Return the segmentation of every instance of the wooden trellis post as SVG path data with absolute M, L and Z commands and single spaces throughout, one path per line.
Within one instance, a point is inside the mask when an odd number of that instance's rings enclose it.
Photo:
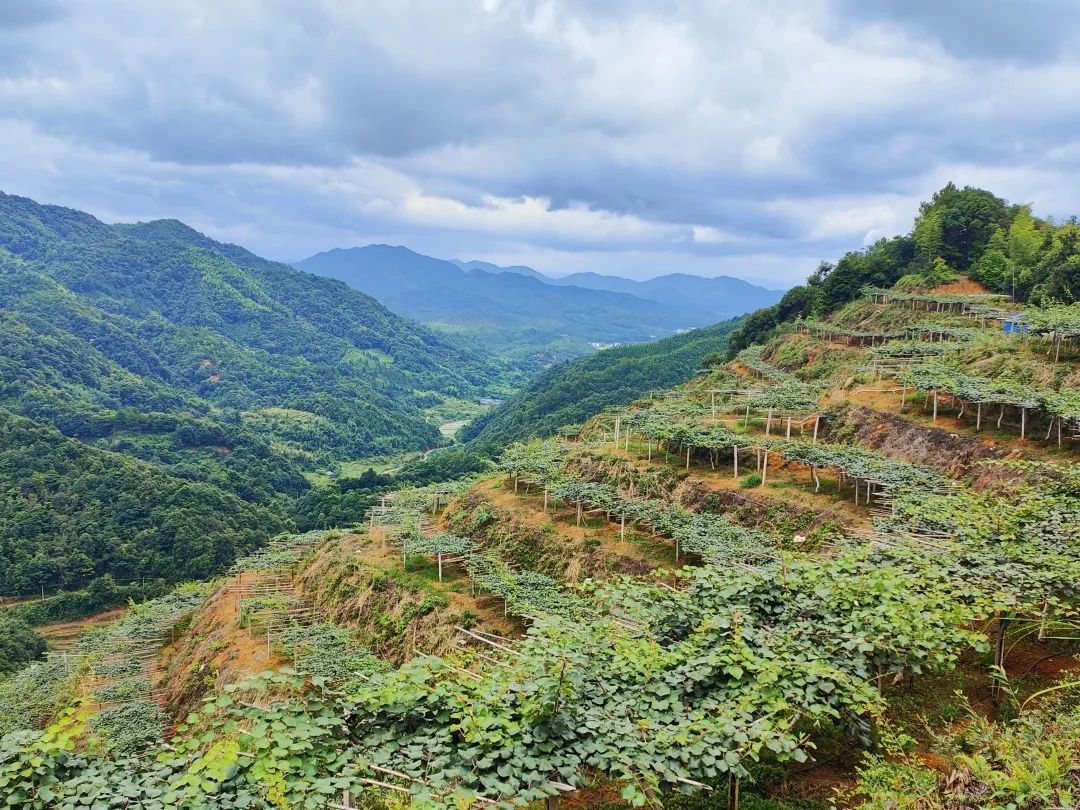
M 738 446 L 733 446 L 733 477 L 738 479 L 738 453 L 739 449 Z
M 733 774 L 729 775 L 726 808 L 729 810 L 739 810 L 739 778 Z
M 765 448 L 764 454 L 764 458 L 761 470 L 761 482 L 760 487 L 764 488 L 766 481 L 767 474 L 769 455 L 769 450 Z
M 994 659 L 994 663 L 995 667 L 1004 670 L 1005 648 L 1006 632 L 1009 620 L 999 614 L 998 621 L 998 630 L 995 642 Z M 995 706 L 999 700 L 1000 684 L 996 673 L 991 685 L 991 696 Z

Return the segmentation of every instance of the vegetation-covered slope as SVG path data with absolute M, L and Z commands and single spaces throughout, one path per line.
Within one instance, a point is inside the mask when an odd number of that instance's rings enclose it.
M 333 460 L 438 445 L 441 435 L 422 410 L 449 398 L 478 396 L 500 377 L 501 368 L 484 357 L 459 348 L 343 284 L 260 259 L 238 247 L 218 244 L 175 221 L 109 227 L 86 214 L 0 193 L 0 410 L 6 438 L 0 488 L 8 496 L 6 519 L 0 525 L 0 594 L 76 587 L 106 573 L 121 577 L 206 577 L 227 564 L 235 552 L 281 529 L 291 503 L 309 488 L 302 471 Z
M 506 448 L 497 475 L 468 487 L 407 488 L 385 499 L 361 531 L 282 538 L 268 551 L 248 559 L 176 638 L 152 625 L 163 650 L 140 681 L 121 687 L 96 673 L 117 666 L 115 639 L 132 637 L 131 617 L 83 643 L 76 666 L 51 658 L 0 685 L 0 720 L 25 730 L 0 742 L 0 785 L 18 801 L 43 810 L 56 798 L 138 802 L 148 810 L 177 806 L 318 807 L 408 802 L 412 806 L 525 805 L 561 795 L 574 807 L 900 810 L 1070 807 L 1080 766 L 1075 653 L 1079 652 L 1080 494 L 1074 461 L 1080 435 L 1049 431 L 1059 399 L 994 408 L 995 423 L 979 422 L 973 394 L 1015 395 L 1019 384 L 1065 396 L 1076 389 L 1080 341 L 1067 339 L 1056 354 L 1039 307 L 1023 308 L 1028 335 L 1004 333 L 991 300 L 962 280 L 945 289 L 869 291 L 827 319 L 794 325 L 685 385 L 589 418 L 576 440 L 531 441 Z M 925 387 L 926 360 L 994 384 L 983 388 Z M 177 624 L 175 609 L 163 602 L 139 610 Z M 164 669 L 168 702 L 149 702 Z M 169 738 L 168 756 L 136 758 Z M 194 697 L 205 693 L 202 711 L 185 714 Z M 173 733 L 171 709 L 186 715 Z M 137 634 L 142 656 L 153 642 Z
M 68 389 L 64 410 L 132 407 L 166 410 L 163 406 L 194 403 L 243 416 L 253 428 L 304 450 L 328 449 L 345 456 L 435 444 L 435 426 L 424 420 L 419 410 L 445 396 L 469 395 L 491 381 L 497 371 L 483 358 L 462 351 L 342 284 L 259 259 L 241 249 L 214 243 L 175 221 L 111 228 L 84 214 L 5 195 L 0 198 L 0 289 L 7 313 L 34 335 L 46 331 L 45 350 L 58 343 L 72 364 L 56 368 L 57 356 L 38 361 Z M 25 416 L 47 415 L 53 404 L 25 374 L 3 404 Z
M 89 446 L 61 435 L 56 429 L 0 410 L 0 573 L 0 592 L 12 594 L 79 588 L 106 574 L 124 582 L 161 579 L 171 582 L 208 577 L 222 570 L 239 554 L 287 525 L 277 510 L 246 501 L 222 486 L 185 480 L 153 464 Z
M 467 425 L 460 435 L 474 447 L 484 452 L 496 452 L 508 443 L 538 436 L 552 435 L 561 427 L 577 424 L 606 407 L 627 404 L 650 390 L 675 385 L 691 377 L 707 357 L 725 350 L 729 335 L 739 321 L 729 321 L 646 344 L 613 348 L 592 356 L 553 366 L 541 374 L 502 406 Z
M 566 801 L 571 807 L 768 810 L 1044 810 L 1074 806 L 1079 763 L 1080 543 L 1080 304 L 1008 301 L 933 262 L 888 288 L 869 270 L 844 302 L 784 325 L 688 383 L 590 416 L 571 439 L 532 440 L 503 449 L 497 475 L 453 486 L 410 487 L 385 495 L 356 531 L 286 536 L 241 562 L 207 602 L 191 587 L 129 611 L 123 620 L 86 636 L 72 656 L 53 656 L 0 681 L 0 729 L 18 730 L 0 740 L 0 788 L 9 804 L 42 810 L 65 804 L 269 808 L 343 806 L 484 807 Z

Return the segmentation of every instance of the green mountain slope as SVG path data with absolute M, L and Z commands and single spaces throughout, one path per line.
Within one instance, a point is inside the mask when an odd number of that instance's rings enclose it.
M 0 490 L 9 498 L 0 528 L 0 594 L 80 586 L 101 576 L 185 578 L 216 573 L 240 550 L 286 525 L 291 506 L 310 488 L 303 471 L 336 459 L 430 447 L 441 442 L 437 427 L 422 411 L 451 397 L 474 397 L 489 390 L 503 370 L 486 357 L 458 347 L 343 284 L 262 259 L 236 246 L 221 245 L 173 220 L 111 227 L 86 214 L 0 193 L 0 415 L 24 444 L 11 443 L 0 471 Z
M 80 587 L 107 573 L 120 581 L 144 578 L 174 581 L 207 577 L 222 570 L 235 556 L 289 525 L 274 509 L 247 502 L 215 485 L 183 480 L 156 465 L 98 449 L 61 435 L 57 430 L 0 410 L 0 592 L 7 594 Z
M 511 442 L 555 433 L 560 427 L 581 422 L 607 407 L 629 403 L 655 388 L 672 386 L 690 379 L 708 355 L 726 351 L 728 337 L 740 321 L 732 320 L 647 344 L 619 347 L 551 367 L 503 405 L 466 426 L 460 436 L 481 452 L 492 453 Z
M 5 359 L 17 366 L 32 362 L 0 399 L 0 404 L 26 416 L 58 420 L 59 415 L 129 407 L 157 411 L 180 410 L 228 421 L 302 453 L 324 451 L 348 456 L 424 447 L 439 441 L 435 425 L 425 420 L 420 410 L 450 396 L 472 396 L 498 376 L 498 369 L 483 357 L 454 346 L 343 284 L 260 259 L 242 249 L 218 244 L 174 221 L 111 228 L 84 214 L 0 194 L 0 299 L 13 328 L 31 337 L 36 357 L 21 356 L 19 347 L 8 345 Z

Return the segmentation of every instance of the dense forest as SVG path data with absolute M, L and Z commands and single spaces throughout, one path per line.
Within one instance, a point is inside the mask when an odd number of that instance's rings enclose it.
M 864 286 L 889 287 L 899 282 L 925 286 L 945 282 L 959 271 L 993 291 L 1010 295 L 1015 301 L 1041 304 L 1075 302 L 1080 294 L 1080 223 L 1075 216 L 1061 223 L 1035 217 L 1029 204 L 1010 204 L 988 191 L 968 186 L 959 188 L 951 182 L 922 204 L 910 234 L 880 240 L 863 250 L 848 252 L 837 263 L 822 262 L 804 285 L 791 288 L 777 304 L 753 312 L 732 336 L 730 354 L 769 338 L 777 325 L 801 317 L 827 315 L 859 297 Z
M 651 343 L 618 347 L 552 367 L 538 377 L 502 406 L 467 425 L 460 435 L 477 451 L 494 454 L 509 443 L 533 437 L 551 435 L 560 428 L 578 423 L 607 407 L 629 403 L 650 390 L 675 385 L 690 378 L 708 356 L 724 352 L 730 334 L 740 321 L 732 320 Z
M 56 429 L 0 410 L 0 479 L 3 483 L 0 511 L 0 592 L 14 594 L 79 588 L 108 573 L 118 581 L 198 579 L 214 575 L 240 554 L 289 525 L 277 510 L 249 501 L 211 484 L 183 479 L 153 464 L 88 445 L 60 434 Z
M 0 595 L 80 588 L 109 575 L 98 595 L 120 598 L 131 580 L 172 582 L 214 574 L 251 546 L 292 523 L 288 513 L 310 488 L 303 472 L 342 459 L 438 446 L 443 440 L 424 410 L 451 398 L 473 398 L 497 388 L 506 373 L 503 365 L 440 337 L 340 283 L 262 259 L 240 248 L 215 242 L 174 220 L 111 227 L 83 213 L 0 193 L 0 509 Z

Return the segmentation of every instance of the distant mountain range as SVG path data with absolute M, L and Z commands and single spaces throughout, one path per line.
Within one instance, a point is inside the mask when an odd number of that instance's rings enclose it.
M 520 359 L 529 356 L 545 362 L 589 353 L 598 346 L 649 341 L 688 329 L 715 323 L 776 302 L 783 294 L 730 277 L 706 278 L 684 274 L 669 274 L 643 282 L 586 272 L 555 279 L 526 266 L 505 267 L 481 261 L 442 260 L 418 254 L 404 247 L 371 245 L 348 249 L 332 249 L 296 263 L 296 268 L 341 280 L 381 301 L 391 310 L 444 329 L 468 335 L 487 347 Z

